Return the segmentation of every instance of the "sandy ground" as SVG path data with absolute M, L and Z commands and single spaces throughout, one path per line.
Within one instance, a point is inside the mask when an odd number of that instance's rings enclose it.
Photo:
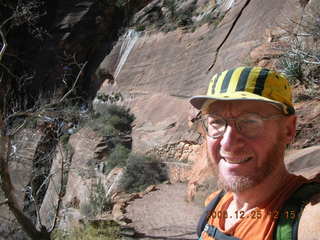
M 186 189 L 186 184 L 178 183 L 176 184 L 164 184 L 159 186 L 157 191 L 150 192 L 141 199 L 136 199 L 127 206 L 127 217 L 132 220 L 131 224 L 135 229 L 135 230 L 143 235 L 138 239 L 180 239 L 182 240 L 197 239 L 196 232 L 196 227 L 198 219 L 202 212 L 202 208 L 200 206 L 193 203 L 189 203 L 185 201 Z

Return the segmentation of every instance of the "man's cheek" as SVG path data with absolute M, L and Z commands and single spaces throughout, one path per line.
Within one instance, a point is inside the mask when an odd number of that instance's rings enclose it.
M 215 141 L 211 140 L 208 140 L 207 145 L 207 151 L 209 160 L 215 165 L 217 165 L 217 164 L 219 160 L 219 144 Z

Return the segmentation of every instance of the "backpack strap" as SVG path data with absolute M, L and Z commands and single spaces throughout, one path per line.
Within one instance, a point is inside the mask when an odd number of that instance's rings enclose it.
M 289 239 L 296 240 L 298 239 L 298 228 L 301 215 L 302 211 L 306 204 L 310 201 L 311 197 L 317 193 L 320 193 L 320 184 L 316 182 L 310 182 L 304 184 L 296 190 L 288 200 L 284 204 L 280 212 L 279 218 L 275 230 L 274 235 L 274 239 L 279 240 L 285 240 Z
M 239 240 L 238 238 L 228 235 L 222 232 L 217 228 L 214 226 L 207 224 L 208 221 L 212 213 L 221 199 L 225 194 L 225 192 L 224 191 L 220 191 L 218 195 L 207 205 L 204 211 L 204 212 L 200 218 L 197 227 L 197 233 L 199 240 L 203 231 L 204 232 L 205 232 L 210 236 L 215 239 L 220 240 Z
M 211 237 L 217 240 L 240 240 L 240 239 L 226 234 L 222 232 L 217 228 L 208 224 L 206 224 L 204 229 L 203 231 L 205 232 Z
M 208 220 L 211 215 L 212 211 L 214 210 L 218 203 L 225 194 L 225 192 L 224 191 L 220 191 L 219 193 L 206 207 L 198 222 L 197 227 L 197 234 L 199 238 L 204 230 Z

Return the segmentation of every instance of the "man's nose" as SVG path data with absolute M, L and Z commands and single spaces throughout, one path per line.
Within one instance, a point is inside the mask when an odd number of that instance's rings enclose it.
M 244 144 L 243 137 L 240 133 L 235 124 L 228 124 L 224 133 L 222 136 L 220 143 L 221 147 L 226 151 L 231 151 L 238 148 L 243 146 Z

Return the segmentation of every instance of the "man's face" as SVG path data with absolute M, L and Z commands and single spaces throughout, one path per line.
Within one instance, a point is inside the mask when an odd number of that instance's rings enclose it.
M 223 135 L 217 138 L 207 137 L 208 156 L 217 170 L 219 177 L 220 184 L 228 191 L 237 192 L 241 192 L 249 188 L 254 187 L 278 174 L 283 174 L 285 167 L 283 160 L 285 147 L 293 139 L 295 132 L 295 116 L 285 117 L 287 116 L 280 117 L 263 121 L 263 126 L 258 135 L 253 137 L 246 137 L 237 129 L 233 120 L 228 121 L 228 125 Z M 210 112 L 217 114 L 225 119 L 232 118 L 237 118 L 249 113 L 254 113 L 266 118 L 275 115 L 281 114 L 281 111 L 271 104 L 257 101 L 221 101 L 213 103 L 210 107 Z

